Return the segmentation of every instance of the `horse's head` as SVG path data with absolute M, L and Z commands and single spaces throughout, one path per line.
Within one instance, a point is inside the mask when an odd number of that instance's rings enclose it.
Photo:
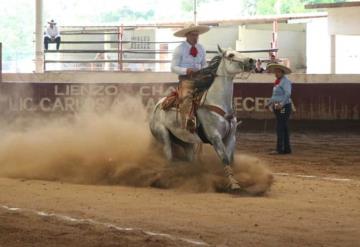
M 218 49 L 222 58 L 222 68 L 218 67 L 223 71 L 218 71 L 218 75 L 230 76 L 233 75 L 240 73 L 246 72 L 250 72 L 255 69 L 255 60 L 251 58 L 243 56 L 241 53 L 230 49 L 224 50 L 222 50 L 218 45 Z

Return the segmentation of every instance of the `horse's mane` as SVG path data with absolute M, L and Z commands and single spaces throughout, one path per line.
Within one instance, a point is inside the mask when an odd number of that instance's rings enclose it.
M 214 80 L 216 76 L 216 73 L 222 58 L 221 56 L 217 55 L 211 59 L 208 66 L 196 72 L 193 78 L 193 79 L 195 83 L 195 87 L 198 88 L 206 89 L 210 87 Z
M 202 75 L 206 75 L 210 74 L 214 75 L 214 77 L 216 76 L 216 72 L 221 61 L 222 57 L 219 55 L 215 56 L 214 56 L 209 63 L 210 64 L 206 67 L 198 71 L 199 74 Z

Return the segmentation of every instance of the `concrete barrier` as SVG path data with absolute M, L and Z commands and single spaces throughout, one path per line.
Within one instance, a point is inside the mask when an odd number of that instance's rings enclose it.
M 0 110 L 3 115 L 19 115 L 27 113 L 69 113 L 78 111 L 85 104 L 89 104 L 97 110 L 105 110 L 116 104 L 120 104 L 124 94 L 128 94 L 139 97 L 147 109 L 151 109 L 158 100 L 176 88 L 177 82 L 176 76 L 170 73 L 49 73 L 45 74 L 4 74 L 3 82 L 0 86 L 1 95 L 0 102 Z M 290 79 L 294 80 L 293 89 L 293 112 L 292 119 L 299 120 L 349 120 L 356 121 L 360 120 L 360 99 L 359 95 L 360 89 L 360 76 L 318 75 L 291 75 Z M 255 119 L 259 120 L 272 119 L 273 115 L 265 109 L 265 105 L 272 92 L 273 75 L 253 75 L 249 81 L 236 80 L 234 87 L 234 106 L 238 117 L 244 119 Z

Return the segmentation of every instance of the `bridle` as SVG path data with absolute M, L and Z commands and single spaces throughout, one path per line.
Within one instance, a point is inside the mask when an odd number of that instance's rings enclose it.
M 229 56 L 225 56 L 225 53 L 222 54 L 222 59 L 224 59 L 230 61 L 230 65 L 232 62 L 236 62 L 239 63 L 242 72 L 240 74 L 240 79 L 246 80 L 250 77 L 251 73 L 251 71 L 245 72 L 245 66 L 244 62 L 237 60 L 234 58 L 235 56 L 232 52 Z M 217 75 L 217 76 L 222 77 L 228 77 L 226 76 L 221 76 Z

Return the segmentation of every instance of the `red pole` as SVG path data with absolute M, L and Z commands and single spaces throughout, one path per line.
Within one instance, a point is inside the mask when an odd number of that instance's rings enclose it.
M 120 45 L 118 42 L 117 46 L 118 54 L 117 52 L 118 58 L 118 70 L 120 70 Z M 120 40 L 120 27 L 118 27 L 118 28 L 117 32 L 118 30 L 117 36 L 119 42 Z
M 122 26 L 118 28 L 118 41 L 121 43 L 118 43 L 118 67 L 121 72 L 123 69 L 122 57 L 123 51 L 123 45 L 122 41 L 123 35 L 123 25 L 120 25 Z
M 274 20 L 273 23 L 273 27 L 272 38 L 271 47 L 272 49 L 276 49 L 278 45 L 277 39 L 278 35 L 278 24 L 277 20 Z M 277 52 L 274 52 L 274 53 L 277 58 Z

